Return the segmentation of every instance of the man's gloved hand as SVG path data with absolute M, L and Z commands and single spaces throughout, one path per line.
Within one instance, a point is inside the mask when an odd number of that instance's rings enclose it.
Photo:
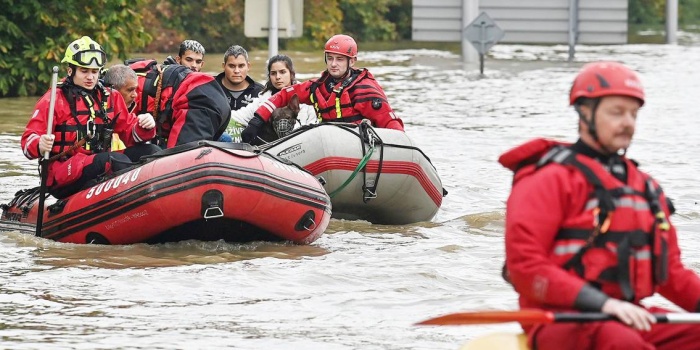
M 257 137 L 261 129 L 265 122 L 258 114 L 254 114 L 256 115 L 249 121 L 248 125 L 241 133 L 241 138 L 242 142 L 251 144 Z
M 150 113 L 145 113 L 137 116 L 138 124 L 141 128 L 148 130 L 149 130 L 155 127 L 156 123 L 153 117 Z

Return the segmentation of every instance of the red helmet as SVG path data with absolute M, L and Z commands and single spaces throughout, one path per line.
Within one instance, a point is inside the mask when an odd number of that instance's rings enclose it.
M 325 45 L 325 53 L 334 53 L 346 56 L 354 59 L 357 55 L 357 44 L 353 38 L 347 35 L 339 34 L 335 35 L 328 40 Z
M 619 95 L 631 97 L 638 99 L 644 105 L 644 90 L 637 74 L 632 70 L 621 63 L 608 61 L 602 61 L 600 62 L 595 62 L 584 65 L 574 81 L 570 93 L 570 105 L 574 105 L 577 99 L 582 97 L 591 98 L 596 98 L 613 95 Z

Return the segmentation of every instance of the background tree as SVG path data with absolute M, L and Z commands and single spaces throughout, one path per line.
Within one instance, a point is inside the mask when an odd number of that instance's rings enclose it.
M 20 96 L 41 94 L 46 90 L 50 81 L 50 67 L 60 62 L 67 44 L 83 35 L 88 35 L 104 46 L 110 59 L 123 59 L 136 52 L 176 54 L 179 44 L 186 39 L 199 40 L 209 53 L 223 53 L 230 45 L 239 44 L 250 50 L 267 48 L 267 38 L 247 38 L 244 34 L 244 19 L 245 0 L 94 0 L 87 2 L 83 0 L 48 1 L 44 0 L 0 0 L 3 10 L 0 14 L 0 96 Z M 362 51 L 363 42 L 411 40 L 412 0 L 304 0 L 304 29 L 302 38 L 280 40 L 280 49 L 319 50 L 331 35 L 341 33 L 352 35 L 358 42 Z M 638 28 L 659 28 L 664 23 L 666 0 L 629 0 L 629 22 L 631 32 Z M 682 29 L 697 31 L 700 18 L 700 0 L 679 0 L 679 21 Z
M 628 7 L 628 23 L 633 25 L 644 26 L 652 26 L 662 24 L 664 23 L 665 15 L 665 8 L 666 0 L 629 0 Z
M 150 14 L 145 19 L 148 32 L 155 39 L 144 48 L 148 52 L 163 52 L 176 54 L 180 43 L 187 38 L 199 41 L 205 48 L 207 52 L 223 52 L 232 45 L 237 44 L 247 48 L 260 46 L 261 40 L 256 38 L 247 38 L 244 34 L 244 0 L 202 0 L 198 1 L 184 0 L 147 0 L 141 12 Z
M 700 30 L 700 0 L 679 0 L 679 24 L 687 30 L 698 31 Z
M 339 6 L 338 1 L 316 0 L 304 0 L 304 10 L 303 37 L 296 39 L 289 39 L 281 42 L 282 44 L 287 43 L 289 48 L 321 48 L 329 38 L 333 34 L 342 32 L 342 26 L 343 14 Z
M 144 4 L 144 0 L 93 0 L 88 2 L 77 0 L 48 1 L 34 0 L 15 1 L 11 0 L 0 0 L 0 7 L 4 9 L 0 17 L 0 96 L 21 96 L 41 94 L 48 89 L 51 78 L 50 67 L 59 63 L 68 44 L 84 35 L 88 35 L 103 46 L 109 58 L 118 57 L 123 58 L 134 48 L 140 48 L 151 39 L 145 32 L 138 11 Z
M 388 20 L 386 16 L 389 12 L 390 6 L 399 4 L 401 0 L 340 0 L 340 7 L 344 15 L 343 20 L 343 26 L 345 33 L 360 41 L 384 41 L 397 39 L 396 24 Z
M 398 0 L 393 4 L 388 6 L 389 11 L 386 15 L 387 20 L 395 24 L 398 37 L 399 40 L 412 40 L 412 0 Z

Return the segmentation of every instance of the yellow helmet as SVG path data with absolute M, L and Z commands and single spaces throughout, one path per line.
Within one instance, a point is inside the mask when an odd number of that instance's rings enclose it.
M 106 55 L 101 46 L 96 42 L 87 36 L 83 36 L 83 37 L 72 42 L 67 48 L 62 63 L 68 63 L 77 66 L 88 68 L 102 68 L 106 63 Z

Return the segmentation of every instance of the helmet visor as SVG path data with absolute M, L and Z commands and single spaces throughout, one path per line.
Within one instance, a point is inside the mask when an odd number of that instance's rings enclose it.
M 106 62 L 106 55 L 103 51 L 99 50 L 86 50 L 77 53 L 73 55 L 73 59 L 78 65 L 86 67 L 103 67 Z

